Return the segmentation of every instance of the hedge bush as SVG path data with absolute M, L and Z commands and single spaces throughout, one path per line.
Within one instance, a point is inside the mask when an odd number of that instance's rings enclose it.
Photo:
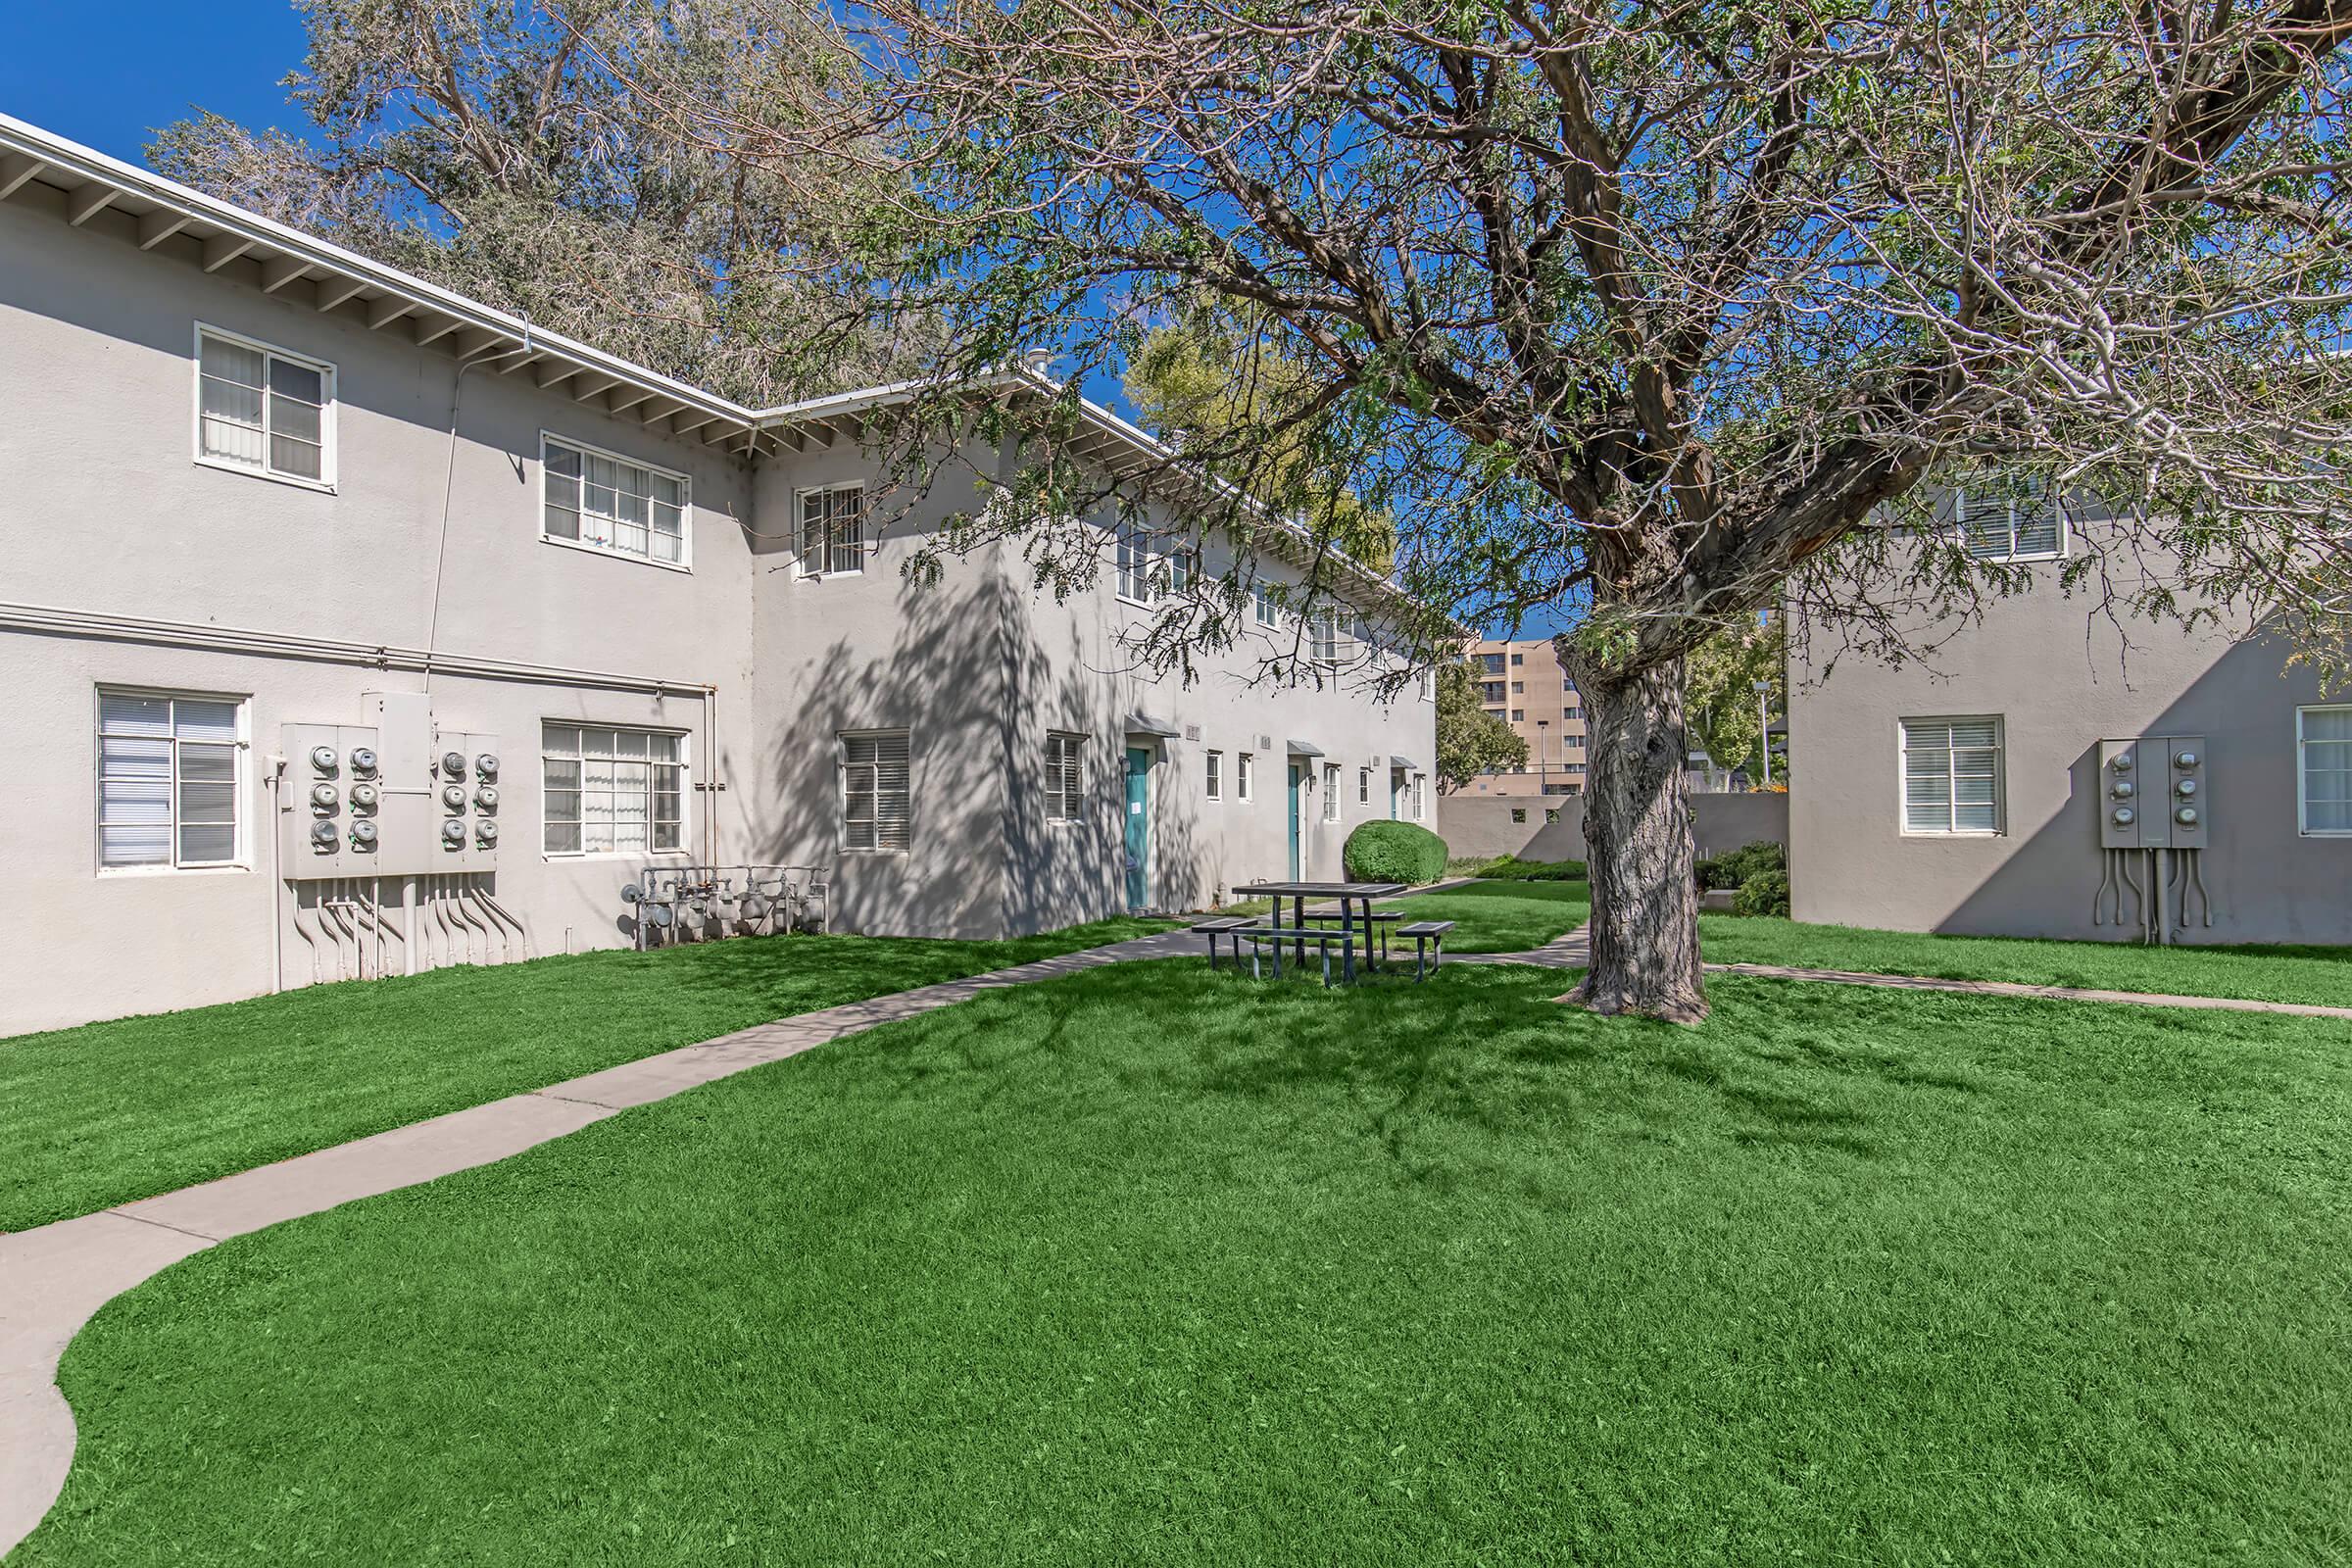
M 1726 880 L 1719 885 L 1734 887 L 1743 886 L 1756 875 L 1769 871 L 1788 871 L 1787 850 L 1781 843 L 1768 841 L 1754 841 L 1716 858 L 1716 864 Z
M 1446 842 L 1437 834 L 1419 825 L 1402 821 L 1378 819 L 1362 823 L 1348 835 L 1344 848 L 1344 863 L 1349 879 L 1419 884 L 1436 881 L 1444 874 L 1447 858 Z
M 1587 864 L 1581 860 L 1532 861 L 1510 857 L 1499 857 L 1483 863 L 1475 863 L 1467 867 L 1467 874 L 1483 879 L 1514 881 L 1557 881 L 1584 880 L 1587 875 Z
M 1790 914 L 1790 887 L 1788 875 L 1785 869 L 1767 869 L 1756 872 L 1740 885 L 1734 899 L 1734 910 L 1740 915 L 1770 915 L 1787 916 Z

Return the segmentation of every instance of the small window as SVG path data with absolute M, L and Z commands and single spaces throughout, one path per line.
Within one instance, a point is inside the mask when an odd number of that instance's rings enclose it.
M 1579 720 L 1582 716 L 1581 708 L 1575 705 L 1570 705 L 1563 710 L 1563 720 L 1572 721 Z
M 1512 666 L 1522 666 L 1524 662 L 1524 655 L 1519 653 L 1512 653 L 1508 661 Z
M 320 488 L 333 485 L 334 367 L 208 328 L 198 329 L 197 462 Z
M 1279 617 L 1271 586 L 1260 580 L 1253 585 L 1253 612 L 1256 624 L 1261 627 L 1272 628 L 1278 625 Z
M 1083 813 L 1085 737 L 1073 733 L 1054 732 L 1048 735 L 1045 759 L 1047 816 L 1049 821 L 1067 822 L 1079 820 Z
M 1220 751 L 1212 750 L 1205 753 L 1204 793 L 1206 798 L 1213 801 L 1222 799 L 1224 754 Z
M 1481 661 L 1484 671 L 1490 674 L 1502 674 L 1505 666 L 1504 655 L 1499 654 L 1486 654 L 1481 656 Z
M 2297 712 L 2300 832 L 2310 836 L 2352 836 L 2352 706 L 2301 708 Z
M 1358 790 L 1357 794 L 1358 804 L 1367 806 L 1371 803 L 1372 771 L 1369 767 L 1358 769 Z
M 1524 710 L 1512 709 L 1509 715 L 1510 722 L 1517 723 L 1524 722 L 1525 718 Z
M 682 476 L 551 436 L 542 436 L 543 538 L 681 567 L 687 564 L 685 519 L 689 482 Z
M 1904 831 L 1914 834 L 1984 835 L 1998 833 L 2002 825 L 2001 719 L 1997 716 L 1905 719 L 1901 721 L 1902 818 Z
M 1528 820 L 1526 808 L 1511 808 L 1510 817 L 1513 824 L 1525 824 Z
M 841 737 L 841 846 L 845 851 L 906 853 L 910 846 L 910 796 L 909 732 L 905 730 L 843 733 Z
M 1515 696 L 1524 695 L 1525 689 L 1525 681 L 1511 681 L 1510 686 L 1511 694 Z
M 1951 500 L 1962 540 L 1969 555 L 1977 560 L 2007 563 L 2054 559 L 2065 554 L 2068 532 L 2063 507 L 2039 485 L 2021 485 L 1953 493 Z
M 1253 799 L 1254 768 L 1254 758 L 1252 753 L 1243 752 L 1238 754 L 1236 779 L 1237 799 L 1246 804 Z
M 1435 698 L 1435 672 L 1426 668 L 1417 673 L 1417 687 L 1420 700 L 1431 703 Z
M 1184 544 L 1171 552 L 1165 557 L 1167 585 L 1169 593 L 1177 595 L 1188 594 L 1199 572 L 1198 552 L 1196 547 Z
M 800 492 L 801 527 L 800 575 L 807 579 L 861 573 L 865 557 L 863 483 L 852 483 Z
M 1323 769 L 1323 821 L 1336 823 L 1340 818 L 1341 769 L 1338 763 L 1325 763 Z
M 1149 533 L 1141 519 L 1129 518 L 1119 522 L 1116 532 L 1116 593 L 1120 599 L 1147 605 L 1153 602 L 1151 574 L 1152 558 Z
M 1507 692 L 1505 683 L 1500 681 L 1488 681 L 1482 683 L 1482 693 L 1481 700 L 1483 704 L 1499 706 L 1507 701 Z
M 686 795 L 686 737 L 677 733 L 544 720 L 542 725 L 543 849 L 550 856 L 679 850 L 683 844 L 683 805 Z
M 97 765 L 99 860 L 102 867 L 172 869 L 240 864 L 243 699 L 103 690 L 98 693 Z
M 1411 775 L 1410 794 L 1412 805 L 1411 819 L 1416 820 L 1425 819 L 1427 803 L 1426 796 L 1426 774 L 1416 772 Z
M 1325 664 L 1337 664 L 1341 658 L 1343 613 L 1336 608 L 1327 606 L 1316 610 L 1309 622 L 1309 655 L 1314 662 Z

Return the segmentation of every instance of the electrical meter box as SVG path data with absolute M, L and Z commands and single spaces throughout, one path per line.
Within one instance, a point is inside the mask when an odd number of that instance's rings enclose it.
M 434 738 L 432 762 L 436 871 L 474 872 L 496 869 L 501 831 L 502 759 L 496 734 L 437 729 Z
M 2205 738 L 2200 736 L 2159 736 L 2101 741 L 2099 752 L 2099 805 L 2102 847 L 2109 849 L 2205 849 L 2209 841 L 2210 796 Z
M 498 737 L 475 732 L 436 731 L 425 694 L 380 693 L 367 696 L 371 725 L 288 724 L 280 730 L 285 764 L 278 803 L 281 874 L 293 878 L 426 875 L 495 869 L 499 831 Z

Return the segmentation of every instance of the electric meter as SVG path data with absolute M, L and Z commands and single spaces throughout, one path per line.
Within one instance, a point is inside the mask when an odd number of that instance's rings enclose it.
M 2131 753 L 2127 751 L 2120 754 L 2113 759 L 2112 765 L 2117 772 L 2128 772 L 2132 770 L 2133 764 L 2133 760 Z
M 450 811 L 463 811 L 466 802 L 466 794 L 462 786 L 455 784 L 445 785 L 442 794 L 443 803 Z
M 367 747 L 354 748 L 350 755 L 351 765 L 355 772 L 363 774 L 372 774 L 376 770 L 377 759 L 374 751 Z
M 2134 785 L 2130 779 L 2123 779 L 2118 781 L 2111 787 L 2111 794 L 2118 799 L 2130 799 L 2134 793 Z
M 314 847 L 321 851 L 330 852 L 336 848 L 338 840 L 337 829 L 332 821 L 321 820 L 314 823 L 311 833 L 311 839 Z
M 2176 786 L 2177 793 L 2182 797 L 2192 797 L 2196 792 L 2197 788 L 2196 781 L 2192 779 L 2181 779 Z
M 2113 810 L 2112 819 L 2118 827 L 2129 826 L 2136 820 L 2136 814 L 2134 810 L 2127 806 Z
M 446 849 L 463 849 L 466 841 L 466 831 L 464 821 L 457 819 L 449 819 L 444 822 L 441 836 Z
M 337 769 L 337 758 L 333 747 L 321 745 L 314 748 L 311 753 L 311 760 L 316 770 L 324 774 L 333 774 Z
M 476 823 L 476 838 L 479 845 L 485 848 L 495 846 L 498 836 L 498 826 L 495 821 L 483 820 Z
M 354 822 L 351 829 L 351 838 L 355 847 L 363 849 L 370 848 L 377 842 L 377 824 L 371 820 L 361 819 Z
M 493 785 L 484 784 L 477 787 L 474 798 L 479 807 L 484 809 L 495 809 L 498 804 L 498 791 Z
M 377 806 L 379 798 L 377 788 L 373 784 L 362 782 L 353 785 L 350 793 L 352 805 L 358 809 L 371 810 Z
M 2199 765 L 2199 757 L 2194 751 L 2183 751 L 2175 760 L 2175 765 L 2182 769 L 2193 769 Z
M 466 771 L 466 760 L 463 753 L 454 750 L 444 754 L 441 762 L 442 770 L 445 776 L 451 778 L 462 778 Z
M 314 807 L 323 810 L 331 811 L 335 808 L 339 799 L 338 793 L 332 784 L 321 782 L 314 785 L 311 794 L 311 801 Z
M 474 764 L 477 773 L 485 777 L 495 776 L 499 770 L 499 760 L 494 754 L 484 753 L 476 756 Z
M 2184 826 L 2193 826 L 2198 820 L 2198 813 L 2195 808 L 2183 806 L 2176 813 L 2176 820 Z

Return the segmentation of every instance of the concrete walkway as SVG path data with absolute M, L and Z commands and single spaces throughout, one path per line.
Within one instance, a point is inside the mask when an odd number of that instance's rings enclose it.
M 1200 954 L 1201 939 L 1176 931 L 793 1016 L 264 1167 L 0 1239 L 0 1554 L 11 1549 L 38 1524 L 61 1491 L 73 1456 L 76 1429 L 54 1378 L 66 1347 L 101 1305 L 169 1266 L 224 1239 L 508 1157 L 613 1115 L 871 1028 L 952 1005 L 986 993 L 1121 962 Z M 1737 964 L 1707 964 L 1708 972 L 1972 994 L 2352 1018 L 2349 1008 Z M 1587 936 L 1578 930 L 1529 953 L 1446 955 L 1443 962 L 1578 968 L 1587 963 Z

